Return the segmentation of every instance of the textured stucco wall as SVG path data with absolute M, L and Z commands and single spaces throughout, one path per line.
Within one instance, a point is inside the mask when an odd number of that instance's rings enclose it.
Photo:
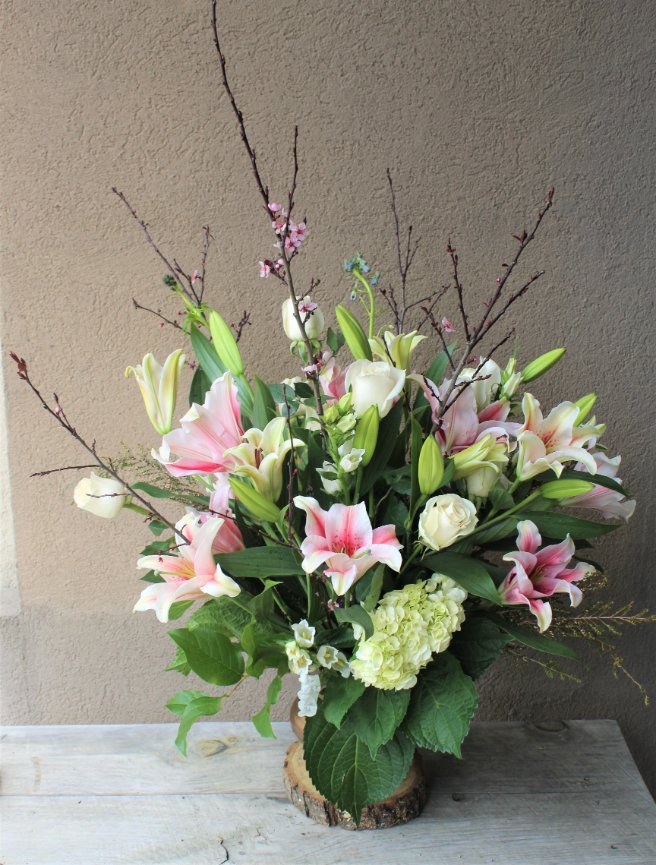
M 286 190 L 291 125 L 300 123 L 302 160 L 298 202 L 312 230 L 298 273 L 320 277 L 323 302 L 337 302 L 347 289 L 339 263 L 358 246 L 389 275 L 395 268 L 384 170 L 389 165 L 397 178 L 401 209 L 422 238 L 412 290 L 417 293 L 446 279 L 445 239 L 457 241 L 470 303 L 481 305 L 513 243 L 509 235 L 528 221 L 549 185 L 557 187 L 557 206 L 524 269 L 543 264 L 549 273 L 516 316 L 520 354 L 525 360 L 559 343 L 570 347 L 566 361 L 536 389 L 545 404 L 596 389 L 610 447 L 624 453 L 624 475 L 641 504 L 629 528 L 599 546 L 619 595 L 656 606 L 653 576 L 654 426 L 652 357 L 654 246 L 654 52 L 656 7 L 653 3 L 570 0 L 454 3 L 326 0 L 322 3 L 225 1 L 223 30 L 233 78 L 275 195 Z M 259 281 L 255 262 L 270 250 L 270 239 L 230 112 L 219 87 L 208 27 L 208 3 L 197 0 L 28 0 L 4 0 L 2 143 L 2 343 L 23 353 L 46 392 L 56 389 L 78 428 L 111 454 L 127 443 L 156 444 L 133 385 L 121 373 L 150 348 L 160 355 L 178 346 L 177 334 L 131 308 L 131 298 L 175 310 L 161 292 L 161 268 L 109 189 L 115 183 L 129 194 L 164 245 L 191 269 L 196 265 L 202 224 L 210 222 L 218 242 L 212 256 L 210 298 L 234 321 L 247 305 L 255 321 L 242 342 L 253 369 L 272 378 L 289 374 L 287 343 L 278 326 L 279 293 L 274 282 Z M 72 474 L 30 481 L 29 472 L 79 461 L 82 454 L 47 418 L 11 371 L 6 368 L 12 479 L 22 611 L 3 620 L 2 720 L 13 723 L 165 721 L 164 701 L 182 682 L 163 671 L 173 646 L 154 616 L 130 613 L 139 588 L 134 559 L 144 532 L 128 514 L 108 525 L 71 506 Z M 548 682 L 536 667 L 501 665 L 484 681 L 482 716 L 499 718 L 618 717 L 644 774 L 656 779 L 656 716 L 624 678 L 614 681 L 604 663 L 592 661 L 584 684 Z M 621 647 L 636 675 L 654 690 L 654 630 L 626 638 Z M 225 717 L 246 717 L 262 690 L 248 686 L 226 708 Z M 441 312 L 456 313 L 450 300 Z

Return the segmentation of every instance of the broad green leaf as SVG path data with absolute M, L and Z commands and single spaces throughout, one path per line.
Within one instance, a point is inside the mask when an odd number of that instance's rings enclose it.
M 449 650 L 457 657 L 461 664 L 463 671 L 473 679 L 477 679 L 496 661 L 512 638 L 490 619 L 474 615 L 467 618 L 463 624 L 460 631 L 454 634 Z
M 422 430 L 420 425 L 411 414 L 410 419 L 410 436 L 411 442 L 410 455 L 411 481 L 410 504 L 409 509 L 410 513 L 414 514 L 420 492 L 418 472 L 419 462 L 423 442 L 422 439 Z
M 140 580 L 151 583 L 155 583 L 166 582 L 163 578 L 153 570 L 149 570 L 147 573 L 140 577 Z
M 326 681 L 323 691 L 323 710 L 326 720 L 330 723 L 339 728 L 344 717 L 354 703 L 358 700 L 365 690 L 365 684 L 352 677 L 345 679 L 338 674 L 334 673 L 326 677 Z
M 160 536 L 163 531 L 167 529 L 167 525 L 163 522 L 157 519 L 153 519 L 148 522 L 148 527 L 152 534 L 156 536 Z
M 189 393 L 189 404 L 191 405 L 195 403 L 201 405 L 204 403 L 206 394 L 211 387 L 212 383 L 202 367 L 198 366 L 193 375 Z
M 385 568 L 384 564 L 379 564 L 372 572 L 372 576 L 370 582 L 369 589 L 363 601 L 363 607 L 368 613 L 372 613 L 376 606 L 380 598 L 383 584 Z
M 249 662 L 246 671 L 248 675 L 259 678 L 267 667 L 278 668 L 287 663 L 284 644 L 287 632 L 273 620 L 254 621 L 245 627 L 241 637 L 241 645 L 243 649 L 249 656 Z
M 378 443 L 373 458 L 365 470 L 361 490 L 362 495 L 368 492 L 383 473 L 389 466 L 389 460 L 399 438 L 399 430 L 403 409 L 401 399 L 381 422 L 379 428 Z
M 190 332 L 190 337 L 193 350 L 200 365 L 211 383 L 212 383 L 226 372 L 226 368 L 221 362 L 212 344 L 196 326 L 192 325 Z
M 498 541 L 516 534 L 517 519 L 512 516 L 503 520 L 488 527 L 483 527 L 479 530 L 477 530 L 474 536 L 476 543 L 480 545 L 496 543 Z
M 185 691 L 176 693 L 167 704 L 167 708 L 181 718 L 175 743 L 182 754 L 186 756 L 187 750 L 187 736 L 192 725 L 201 717 L 214 715 L 220 710 L 222 697 L 212 697 L 197 691 Z
M 199 628 L 195 630 L 183 629 L 174 630 L 169 632 L 172 639 L 183 649 L 190 667 L 201 678 L 210 683 L 218 685 L 230 685 L 238 682 L 244 671 L 244 661 L 239 648 L 233 644 L 225 635 Z
M 251 614 L 243 608 L 245 593 L 240 594 L 240 604 L 227 596 L 210 600 L 194 613 L 187 622 L 188 629 L 193 631 L 197 628 L 214 631 L 239 639 L 244 629 L 250 622 L 252 618 Z
M 588 539 L 606 534 L 618 528 L 620 524 L 599 523 L 568 515 L 563 513 L 530 511 L 515 514 L 514 518 L 518 520 L 529 520 L 534 522 L 543 538 L 555 540 L 563 540 L 568 533 L 573 540 Z
M 403 729 L 417 746 L 448 753 L 461 757 L 461 744 L 468 732 L 471 720 L 477 708 L 477 693 L 472 679 L 464 673 L 458 660 L 448 652 L 439 653 L 433 663 L 421 673 L 413 690 Z
M 336 332 L 331 328 L 329 326 L 326 336 L 326 341 L 333 355 L 336 355 L 344 343 L 344 339 L 343 335 L 340 331 Z
M 224 553 L 217 556 L 217 561 L 225 572 L 236 578 L 247 578 L 251 577 L 262 578 L 284 576 L 304 575 L 300 557 L 292 548 L 279 546 L 267 546 L 250 548 L 232 553 Z
M 380 748 L 374 761 L 366 744 L 356 734 L 353 726 L 347 718 L 339 729 L 327 721 L 320 709 L 315 716 L 307 719 L 304 735 L 304 757 L 309 774 L 315 786 L 327 799 L 352 815 L 357 825 L 360 821 L 361 813 L 365 806 L 382 800 L 396 789 L 408 772 L 414 753 L 414 745 L 400 733 Z
M 410 699 L 410 690 L 383 690 L 372 687 L 367 687 L 362 695 L 349 710 L 348 719 L 352 724 L 358 738 L 366 743 L 374 760 L 380 747 L 391 740 L 405 717 Z
M 475 559 L 448 550 L 426 556 L 421 562 L 421 566 L 429 569 L 435 573 L 444 574 L 455 581 L 470 594 L 487 600 L 494 604 L 501 604 L 498 592 L 494 583 L 484 567 Z
M 186 676 L 192 671 L 188 663 L 184 652 L 181 647 L 176 645 L 176 650 L 174 660 L 164 669 L 167 671 L 174 671 Z
M 252 419 L 254 427 L 264 429 L 268 422 L 276 416 L 276 406 L 269 387 L 256 376 L 254 378 L 254 395 Z
M 260 711 L 253 715 L 251 719 L 260 736 L 267 738 L 276 738 L 272 726 L 270 718 L 270 711 L 272 706 L 276 703 L 282 687 L 282 678 L 280 674 L 276 674 L 268 686 L 266 700 L 265 704 Z
M 154 541 L 147 545 L 141 552 L 141 556 L 148 556 L 167 552 L 176 546 L 176 542 L 171 538 L 170 538 L 159 541 Z
M 334 613 L 335 617 L 339 623 L 350 623 L 359 625 L 363 628 L 367 639 L 373 634 L 373 623 L 369 614 L 362 606 L 356 605 L 343 608 L 335 608 Z
M 194 604 L 194 600 L 188 600 L 184 601 L 176 602 L 171 605 L 169 612 L 169 621 L 174 621 L 180 618 L 188 608 Z
M 567 645 L 536 631 L 532 631 L 516 625 L 506 620 L 501 616 L 486 613 L 485 615 L 513 639 L 534 650 L 579 661 L 577 653 Z

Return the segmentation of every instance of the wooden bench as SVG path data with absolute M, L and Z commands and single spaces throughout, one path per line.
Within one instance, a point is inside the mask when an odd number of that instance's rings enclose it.
M 425 763 L 433 788 L 424 814 L 410 824 L 382 831 L 354 832 L 320 826 L 303 817 L 286 799 L 281 772 L 285 751 L 293 737 L 288 723 L 275 724 L 278 740 L 261 740 L 249 723 L 200 723 L 190 734 L 189 758 L 183 758 L 174 748 L 175 725 L 7 727 L 3 729 L 0 864 L 5 865 L 220 865 L 394 865 L 422 863 L 456 865 L 656 865 L 656 808 L 635 766 L 616 722 L 603 720 L 534 724 L 483 722 L 475 724 L 466 742 L 463 760 L 428 754 Z

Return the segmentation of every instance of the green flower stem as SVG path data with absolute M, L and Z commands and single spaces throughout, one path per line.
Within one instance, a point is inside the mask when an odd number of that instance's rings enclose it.
M 126 502 L 123 507 L 141 515 L 148 516 L 152 515 L 150 511 L 144 508 L 134 504 L 130 502 Z
M 418 556 L 422 550 L 422 546 L 418 544 L 410 555 L 406 560 L 401 569 L 400 574 L 403 574 L 414 560 Z
M 368 282 L 356 267 L 353 272 L 353 274 L 364 287 L 369 299 L 369 331 L 368 335 L 370 339 L 374 337 L 375 323 L 375 302 L 372 288 Z
M 533 493 L 512 508 L 502 513 L 490 520 L 488 520 L 479 525 L 472 534 L 473 535 L 484 529 L 505 519 L 523 508 L 527 504 L 541 495 L 539 490 Z

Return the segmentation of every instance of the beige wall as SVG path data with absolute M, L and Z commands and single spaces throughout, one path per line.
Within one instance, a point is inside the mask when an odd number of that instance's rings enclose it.
M 327 306 L 348 290 L 339 263 L 358 246 L 393 279 L 394 262 L 384 169 L 395 171 L 403 212 L 423 238 L 412 290 L 421 293 L 448 278 L 443 246 L 449 234 L 457 241 L 470 303 L 480 305 L 514 242 L 509 235 L 529 220 L 549 184 L 557 187 L 557 206 L 525 268 L 544 264 L 549 273 L 516 317 L 520 355 L 525 360 L 559 343 L 569 347 L 567 359 L 537 390 L 546 403 L 596 389 L 610 447 L 624 454 L 626 480 L 639 497 L 640 507 L 628 529 L 600 546 L 618 596 L 656 607 L 653 570 L 654 430 L 653 366 L 654 182 L 654 49 L 656 5 L 638 0 L 623 2 L 410 2 L 231 2 L 221 3 L 232 74 L 275 195 L 286 192 L 291 126 L 300 123 L 302 156 L 299 203 L 312 231 L 298 272 L 322 278 L 321 296 Z M 247 306 L 254 317 L 242 344 L 253 369 L 269 378 L 289 374 L 288 346 L 278 326 L 279 290 L 257 277 L 256 260 L 270 251 L 270 239 L 226 101 L 220 92 L 208 26 L 208 3 L 195 0 L 83 0 L 4 0 L 2 170 L 2 343 L 23 353 L 46 393 L 55 389 L 80 430 L 110 455 L 127 443 L 156 444 L 132 382 L 123 380 L 123 370 L 150 349 L 162 354 L 178 346 L 177 335 L 131 307 L 131 297 L 174 311 L 159 282 L 163 271 L 109 190 L 115 183 L 131 196 L 163 244 L 192 269 L 196 264 L 202 224 L 209 220 L 218 241 L 211 263 L 210 299 L 234 321 Z M 134 562 L 144 531 L 129 514 L 108 525 L 71 506 L 72 474 L 30 481 L 29 472 L 79 461 L 82 456 L 6 367 L 12 477 L 22 610 L 3 619 L 3 720 L 10 723 L 134 722 L 167 720 L 163 704 L 183 680 L 163 670 L 173 646 L 154 616 L 129 612 L 140 588 Z M 585 684 L 551 683 L 533 666 L 502 665 L 485 681 L 482 716 L 503 718 L 618 717 L 643 771 L 654 781 L 656 717 L 624 679 L 615 682 L 604 664 L 592 661 Z M 654 631 L 627 637 L 621 648 L 637 676 L 654 689 Z M 261 690 L 255 686 L 236 695 L 224 717 L 247 717 Z M 441 312 L 456 313 L 450 300 Z

